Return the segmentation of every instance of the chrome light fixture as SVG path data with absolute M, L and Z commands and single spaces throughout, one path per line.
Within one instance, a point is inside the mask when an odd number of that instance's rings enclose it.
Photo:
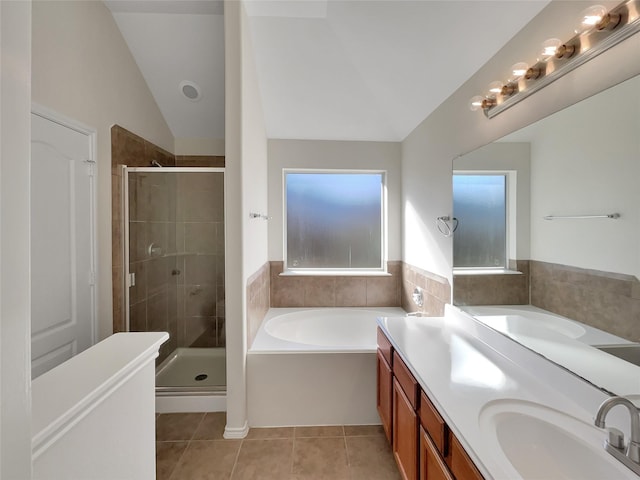
M 486 95 L 473 97 L 469 103 L 471 111 L 482 110 L 486 117 L 492 118 L 563 76 L 593 58 L 640 31 L 640 0 L 627 0 L 608 11 L 602 5 L 595 5 L 583 11 L 573 37 L 564 42 L 556 38 L 547 39 L 542 45 L 540 56 L 536 63 L 530 66 L 523 62 L 513 65 L 507 81 L 499 88 L 499 82 L 492 82 Z

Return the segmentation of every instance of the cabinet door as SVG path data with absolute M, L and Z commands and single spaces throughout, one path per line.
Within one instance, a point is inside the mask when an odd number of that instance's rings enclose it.
M 462 446 L 456 437 L 452 435 L 451 452 L 451 470 L 457 479 L 462 480 L 483 480 L 483 477 L 467 454 Z
M 394 378 L 393 383 L 393 407 L 392 430 L 392 448 L 394 456 L 400 472 L 404 480 L 417 480 L 418 448 L 418 417 L 411 403 L 403 391 L 398 381 Z
M 377 358 L 377 407 L 384 431 L 387 438 L 390 443 L 392 442 L 392 400 L 393 380 L 392 371 L 390 367 L 387 363 L 381 351 L 378 351 Z
M 419 463 L 419 480 L 455 480 L 439 453 L 437 448 L 431 439 L 422 427 L 420 427 Z

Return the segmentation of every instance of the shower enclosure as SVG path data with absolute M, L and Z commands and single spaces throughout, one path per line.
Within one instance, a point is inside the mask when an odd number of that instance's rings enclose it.
M 224 197 L 224 168 L 129 167 L 125 169 L 125 236 L 128 240 L 125 250 L 125 264 L 128 269 L 127 282 L 127 325 L 129 331 L 167 331 L 171 338 L 162 346 L 156 365 L 156 393 L 222 392 L 226 390 L 225 365 L 225 293 L 224 276 L 225 260 Z

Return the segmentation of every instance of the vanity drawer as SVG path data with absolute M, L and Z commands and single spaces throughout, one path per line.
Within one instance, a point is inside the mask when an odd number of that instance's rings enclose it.
M 377 342 L 378 348 L 389 365 L 389 366 L 393 366 L 392 362 L 393 348 L 391 344 L 382 330 L 378 326 L 377 331 Z
M 448 428 L 443 418 L 442 418 L 424 392 L 421 392 L 420 397 L 419 415 L 422 427 L 426 430 L 438 450 L 443 457 L 447 457 L 449 448 L 448 435 Z
M 408 368 L 398 354 L 394 350 L 393 355 L 393 366 L 392 366 L 394 375 L 406 395 L 414 410 L 417 410 L 419 398 L 419 388 L 418 383 Z
M 480 473 L 455 436 L 452 435 L 450 468 L 456 479 L 465 480 L 483 480 L 483 477 Z

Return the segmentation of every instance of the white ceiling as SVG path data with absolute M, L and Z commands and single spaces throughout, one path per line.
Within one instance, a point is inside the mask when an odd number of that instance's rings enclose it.
M 472 75 L 547 4 L 548 0 L 485 1 L 435 0 L 408 1 L 400 0 L 299 0 L 287 1 L 256 0 L 245 2 L 254 50 L 268 138 L 400 141 Z M 221 1 L 193 0 L 104 1 L 110 9 L 175 137 L 224 138 L 224 31 Z M 182 98 L 178 86 L 182 80 L 192 80 L 201 87 L 203 98 L 197 103 Z

